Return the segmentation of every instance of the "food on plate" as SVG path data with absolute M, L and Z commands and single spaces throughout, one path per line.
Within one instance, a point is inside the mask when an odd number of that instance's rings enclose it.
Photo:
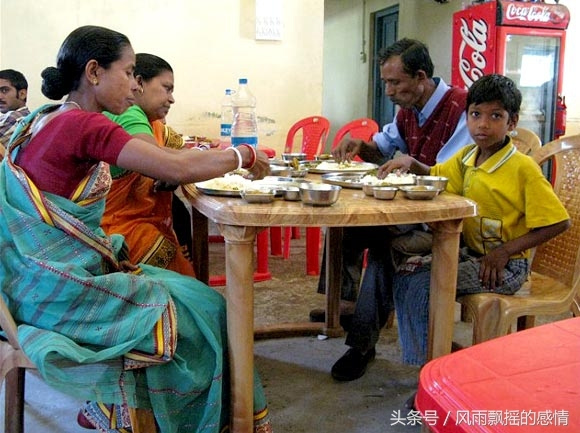
M 212 179 L 202 182 L 203 188 L 216 190 L 231 191 L 239 191 L 243 189 L 252 183 L 252 181 L 238 174 L 229 174 L 222 177 Z
M 356 164 L 351 162 L 345 161 L 339 163 L 335 162 L 324 161 L 320 163 L 315 167 L 319 170 L 339 170 L 351 168 L 356 166 Z
M 407 173 L 403 174 L 398 172 L 394 172 L 388 174 L 385 178 L 381 179 L 373 174 L 368 174 L 359 180 L 363 184 L 370 184 L 374 186 L 402 185 L 410 185 L 415 184 L 416 178 L 415 174 Z
M 414 174 L 408 173 L 393 172 L 388 174 L 385 178 L 390 184 L 403 185 L 415 184 L 416 177 Z
M 379 179 L 376 175 L 368 174 L 361 178 L 359 182 L 364 185 L 365 184 L 373 185 L 374 186 L 389 185 L 389 182 L 385 179 Z

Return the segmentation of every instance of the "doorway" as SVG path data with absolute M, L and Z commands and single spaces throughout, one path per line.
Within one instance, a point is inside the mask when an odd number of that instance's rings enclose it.
M 378 122 L 381 128 L 386 124 L 393 121 L 395 114 L 395 106 L 385 94 L 384 84 L 380 77 L 380 72 L 377 60 L 380 49 L 388 46 L 397 41 L 398 35 L 398 26 L 399 6 L 393 6 L 377 12 L 373 14 L 374 33 L 372 58 L 374 63 L 372 67 L 372 105 L 373 119 Z

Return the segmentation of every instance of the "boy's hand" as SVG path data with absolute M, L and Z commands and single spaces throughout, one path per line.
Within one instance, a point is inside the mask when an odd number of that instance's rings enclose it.
M 480 267 L 479 278 L 483 289 L 491 291 L 495 291 L 495 289 L 503 284 L 503 271 L 508 262 L 510 257 L 507 251 L 503 247 L 498 247 L 480 259 Z
M 388 161 L 386 163 L 379 167 L 377 177 L 381 179 L 385 178 L 388 174 L 398 169 L 401 173 L 406 173 L 410 171 L 415 162 L 415 159 L 408 155 L 404 155 Z

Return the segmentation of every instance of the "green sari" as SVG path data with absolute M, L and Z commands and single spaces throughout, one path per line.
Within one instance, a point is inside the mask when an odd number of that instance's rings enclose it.
M 7 155 L 0 166 L 0 289 L 19 326 L 19 339 L 25 353 L 34 363 L 45 381 L 51 386 L 78 399 L 152 409 L 161 432 L 217 432 L 227 428 L 229 421 L 225 303 L 221 295 L 197 280 L 163 269 L 141 264 L 137 273 L 119 272 L 119 255 L 124 241 L 120 235 L 106 236 L 100 227 L 106 196 L 111 179 L 106 163 L 96 165 L 76 190 L 72 200 L 39 191 L 23 170 L 14 163 L 21 141 L 26 141 L 25 134 L 36 113 L 32 113 L 20 126 Z M 267 424 L 265 399 L 257 378 L 254 395 L 256 416 Z M 119 431 L 127 424 L 119 423 L 109 431 Z

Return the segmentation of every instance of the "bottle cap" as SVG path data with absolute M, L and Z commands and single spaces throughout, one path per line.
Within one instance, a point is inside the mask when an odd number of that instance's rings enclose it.
M 240 78 L 239 80 L 239 84 L 247 84 L 247 78 Z

